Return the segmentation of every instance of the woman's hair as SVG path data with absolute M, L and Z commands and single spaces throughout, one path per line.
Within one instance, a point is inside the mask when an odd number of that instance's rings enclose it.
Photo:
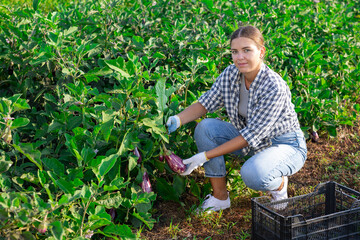
M 263 36 L 259 29 L 255 27 L 251 26 L 241 26 L 243 27 L 239 27 L 231 36 L 230 43 L 231 46 L 232 40 L 233 40 L 240 37 L 244 37 L 252 39 L 258 46 L 258 47 L 262 47 L 265 44 Z

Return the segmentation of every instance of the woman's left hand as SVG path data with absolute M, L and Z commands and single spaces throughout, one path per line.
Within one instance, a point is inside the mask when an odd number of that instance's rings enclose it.
M 182 162 L 187 165 L 187 167 L 186 171 L 180 174 L 181 175 L 186 176 L 184 175 L 189 175 L 192 171 L 201 166 L 208 160 L 205 154 L 205 152 L 202 152 L 195 155 L 188 159 L 186 159 Z

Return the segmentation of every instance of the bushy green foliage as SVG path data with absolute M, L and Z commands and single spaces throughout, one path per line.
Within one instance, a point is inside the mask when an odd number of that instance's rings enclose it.
M 360 92 L 359 49 L 360 12 L 357 1 L 266 1 L 126 1 L 122 0 L 58 1 L 56 5 L 34 0 L 26 7 L 13 4 L 1 6 L 0 35 L 0 135 L 1 141 L 0 176 L 0 236 L 51 239 L 84 239 L 93 233 L 95 237 L 136 238 L 136 230 L 144 226 L 151 229 L 155 221 L 151 216 L 153 203 L 158 196 L 166 200 L 181 201 L 181 195 L 190 185 L 190 191 L 199 198 L 208 191 L 190 178 L 179 177 L 158 159 L 163 142 L 180 157 L 189 157 L 197 151 L 192 139 L 194 123 L 182 127 L 181 131 L 168 137 L 164 124 L 167 117 L 180 111 L 193 102 L 208 89 L 219 74 L 231 61 L 229 53 L 229 35 L 241 24 L 257 25 L 263 32 L 266 39 L 267 63 L 287 81 L 292 91 L 294 103 L 304 130 L 319 130 L 335 136 L 337 127 L 344 124 L 351 125 L 360 109 L 356 101 Z M 142 192 L 140 185 L 144 171 L 149 173 L 156 194 Z M 40 234 L 35 230 L 45 224 L 49 224 L 49 230 Z M 133 152 L 136 146 L 140 151 L 143 160 L 139 162 Z M 211 116 L 225 117 L 221 111 Z

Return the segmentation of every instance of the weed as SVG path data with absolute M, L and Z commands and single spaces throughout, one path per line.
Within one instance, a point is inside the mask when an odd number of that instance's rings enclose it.
M 173 219 L 171 219 L 170 225 L 168 231 L 169 233 L 172 237 L 172 239 L 176 239 L 178 234 L 181 230 L 180 228 L 179 230 L 179 223 L 175 225 L 173 223 Z

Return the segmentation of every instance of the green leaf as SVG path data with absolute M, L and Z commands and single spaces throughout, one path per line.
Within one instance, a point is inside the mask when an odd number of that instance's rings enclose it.
M 337 136 L 337 130 L 335 126 L 328 126 L 327 129 L 330 135 L 330 136 L 335 137 Z
M 163 113 L 166 108 L 167 108 L 166 104 L 167 100 L 166 96 L 165 91 L 166 78 L 161 78 L 157 80 L 155 87 L 156 92 L 157 96 L 157 100 L 156 103 L 158 107 L 159 111 Z
M 163 178 L 158 178 L 156 184 L 157 193 L 165 200 L 169 200 L 179 202 L 179 196 L 175 191 L 173 187 Z
M 13 105 L 13 112 L 25 110 L 30 109 L 30 107 L 26 100 L 22 99 L 18 99 Z
M 39 3 L 42 1 L 40 0 L 33 0 L 33 8 L 36 12 L 37 11 Z
M 70 130 L 74 129 L 75 128 L 80 126 L 82 122 L 82 117 L 80 116 L 69 116 L 69 117 L 67 121 L 67 129 Z
M 28 118 L 17 118 L 13 120 L 11 127 L 11 129 L 15 129 L 17 128 L 26 126 L 30 121 Z
M 0 173 L 6 172 L 12 165 L 13 164 L 12 161 L 8 161 L 3 159 L 0 159 Z
M 354 107 L 355 110 L 359 112 L 360 112 L 360 104 L 355 104 Z
M 125 71 L 121 69 L 121 66 L 119 66 L 118 62 L 113 60 L 105 60 L 105 62 L 110 68 L 119 73 L 120 73 L 120 75 L 127 78 L 131 76 Z
M 91 148 L 86 147 L 82 149 L 81 154 L 82 157 L 86 165 L 87 164 L 96 156 L 95 150 Z
M 38 170 L 38 175 L 39 181 L 43 187 L 47 182 L 46 179 L 44 172 L 45 171 Z
M 114 225 L 113 223 L 107 226 L 103 229 L 103 232 L 107 234 L 112 234 L 120 237 L 124 239 L 135 239 L 136 237 L 135 235 L 132 231 L 130 227 L 124 224 L 125 225 Z
M 123 138 L 122 142 L 117 153 L 120 157 L 121 156 L 127 152 L 127 151 L 131 149 L 131 135 L 129 133 L 131 129 L 129 128 L 125 134 Z
M 159 52 L 157 52 L 152 56 L 155 58 L 161 59 L 165 59 L 166 57 L 163 53 Z
M 36 240 L 35 236 L 30 232 L 28 231 L 24 232 L 22 232 L 21 235 L 23 238 L 23 239 L 30 240 Z
M 181 176 L 177 175 L 175 175 L 174 178 L 173 183 L 173 187 L 176 193 L 180 196 L 185 190 L 185 178 Z
M 123 198 L 121 193 L 119 192 L 114 193 L 116 194 L 111 195 L 111 197 L 108 195 L 106 195 L 104 199 L 95 200 L 97 201 L 95 202 L 99 205 L 103 206 L 107 208 L 118 208 L 121 204 L 123 202 Z
M 132 170 L 136 167 L 137 163 L 137 158 L 131 155 L 131 156 L 128 157 L 128 168 L 130 172 Z
M 64 31 L 64 36 L 66 37 L 78 31 L 78 27 L 74 26 L 71 26 L 70 28 Z
M 60 180 L 55 173 L 48 171 L 47 172 L 48 174 L 53 181 L 56 186 L 57 186 L 66 193 L 70 194 L 74 194 L 75 190 L 75 189 L 72 183 L 69 182 L 64 179 L 60 178 Z
M 111 134 L 111 132 L 114 127 L 114 118 L 111 119 L 101 124 L 101 128 L 100 128 L 102 133 L 104 137 L 104 139 L 107 143 L 108 142 Z
M 138 212 L 140 213 L 135 212 L 135 209 L 134 212 L 131 214 L 135 217 L 140 220 L 151 230 L 153 228 L 155 221 L 156 223 L 155 219 L 151 218 L 151 214 L 150 213 Z
M 115 164 L 119 156 L 117 155 L 119 154 L 113 154 L 109 156 L 102 160 L 102 162 L 99 167 L 99 173 L 101 177 L 104 177 L 111 169 Z
M 64 164 L 61 163 L 58 159 L 54 158 L 43 158 L 42 161 L 45 166 L 46 167 L 50 170 L 57 173 L 57 174 L 61 176 L 65 172 L 65 168 Z
M 210 10 L 213 9 L 214 4 L 213 1 L 214 0 L 202 0 L 202 1 Z
M 64 234 L 64 230 L 62 225 L 60 221 L 56 221 L 50 224 L 51 227 L 52 225 L 51 231 L 54 237 L 58 240 L 63 240 Z
M 195 196 L 200 197 L 201 193 L 201 190 L 199 184 L 193 179 L 192 178 L 190 185 L 190 192 L 195 195 Z
M 149 118 L 146 118 L 142 119 L 142 122 L 145 126 L 150 127 L 152 131 L 158 134 L 166 133 L 166 130 L 164 126 L 162 125 L 158 125 L 157 121 Z
M 16 150 L 23 154 L 32 162 L 41 170 L 43 170 L 41 162 L 41 153 L 39 150 L 35 150 L 32 143 L 19 143 L 19 145 L 13 144 L 15 145 L 13 145 Z

